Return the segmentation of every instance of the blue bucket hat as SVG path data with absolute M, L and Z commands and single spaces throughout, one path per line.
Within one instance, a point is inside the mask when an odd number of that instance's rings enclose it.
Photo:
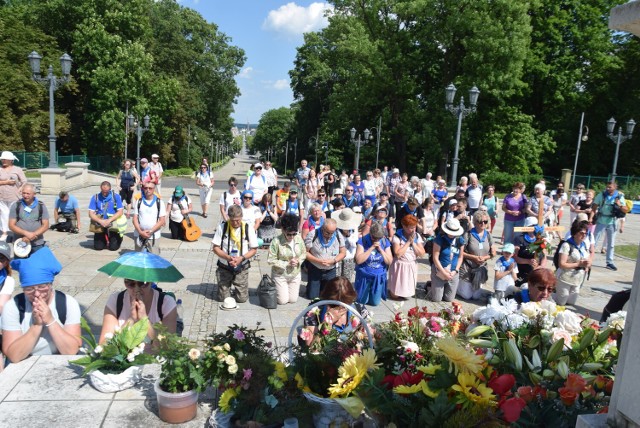
M 16 259 L 11 262 L 11 267 L 19 272 L 20 283 L 21 287 L 26 287 L 44 284 L 48 284 L 53 282 L 55 277 L 61 271 L 62 266 L 48 247 L 43 247 L 27 258 L 21 259 Z
M 249 190 L 244 190 L 242 193 L 242 197 L 243 197 L 247 195 L 251 196 L 253 198 L 254 195 L 253 191 Z

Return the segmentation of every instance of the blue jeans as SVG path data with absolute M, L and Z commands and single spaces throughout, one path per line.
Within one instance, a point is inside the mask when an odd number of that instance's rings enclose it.
M 524 219 L 515 221 L 504 220 L 503 232 L 504 234 L 504 243 L 513 243 L 515 238 L 514 227 L 522 227 L 524 224 Z
M 318 297 L 325 283 L 330 280 L 336 277 L 336 270 L 335 266 L 327 270 L 323 270 L 316 267 L 316 266 L 309 262 L 307 266 L 308 282 L 307 281 L 306 296 L 308 299 L 312 300 Z
M 597 246 L 604 231 L 605 232 L 607 249 L 606 256 L 606 264 L 613 264 L 614 253 L 616 232 L 616 224 L 615 222 L 609 225 L 605 224 L 597 224 L 595 230 L 595 241 L 594 246 L 598 247 Z

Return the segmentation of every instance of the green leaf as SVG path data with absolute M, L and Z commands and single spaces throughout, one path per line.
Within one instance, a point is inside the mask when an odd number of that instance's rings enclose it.
M 580 348 L 579 348 L 581 351 L 587 348 L 592 343 L 595 336 L 596 331 L 590 328 L 585 330 L 583 336 L 580 341 Z
M 147 317 L 145 317 L 126 329 L 123 336 L 123 345 L 129 350 L 134 348 L 144 341 L 147 336 L 149 325 L 149 321 Z
M 69 361 L 70 363 L 82 366 L 85 366 L 92 362 L 92 357 L 88 355 L 75 360 Z

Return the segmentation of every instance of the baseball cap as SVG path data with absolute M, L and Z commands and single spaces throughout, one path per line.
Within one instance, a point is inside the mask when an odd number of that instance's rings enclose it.
M 182 186 L 176 186 L 174 191 L 174 195 L 178 197 L 180 197 L 184 195 L 184 191 Z
M 504 253 L 508 253 L 513 254 L 515 250 L 515 248 L 513 244 L 512 243 L 508 243 L 503 246 L 502 251 Z
M 143 163 L 148 163 L 148 159 L 146 158 L 141 158 L 140 161 L 141 165 Z
M 395 168 L 391 171 L 394 173 L 398 173 L 400 172 L 398 168 Z

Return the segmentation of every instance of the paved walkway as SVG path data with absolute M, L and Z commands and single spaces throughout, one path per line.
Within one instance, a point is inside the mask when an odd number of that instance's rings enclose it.
M 242 181 L 250 162 L 249 158 L 237 158 L 215 173 L 217 182 L 208 218 L 194 217 L 204 232 L 199 241 L 191 243 L 171 240 L 168 227 L 164 230 L 160 245 L 163 257 L 171 261 L 186 277 L 176 284 L 160 284 L 163 289 L 173 291 L 182 299 L 185 325 L 184 335 L 194 340 L 201 341 L 214 331 L 224 331 L 230 325 L 236 323 L 254 327 L 258 321 L 265 330 L 265 335 L 271 337 L 280 345 L 285 345 L 288 333 L 295 316 L 308 305 L 308 300 L 301 297 L 297 303 L 279 307 L 274 310 L 267 310 L 259 306 L 256 289 L 262 275 L 271 273 L 266 261 L 266 250 L 259 250 L 258 260 L 252 263 L 249 277 L 250 287 L 250 300 L 240 305 L 237 311 L 222 311 L 214 298 L 217 286 L 215 276 L 216 258 L 210 250 L 210 243 L 214 229 L 220 220 L 218 200 L 229 176 L 234 175 Z M 94 251 L 92 247 L 93 235 L 88 232 L 88 223 L 85 216 L 82 220 L 81 233 L 77 235 L 48 231 L 45 237 L 64 268 L 54 282 L 57 288 L 74 296 L 80 303 L 83 314 L 97 334 L 100 329 L 104 307 L 109 294 L 124 289 L 122 279 L 108 277 L 96 269 L 118 257 L 122 252 L 133 250 L 132 225 L 130 224 L 120 252 Z M 590 280 L 586 283 L 575 309 L 599 319 L 601 311 L 612 293 L 631 286 L 635 267 L 635 260 L 617 259 L 618 272 L 613 272 L 604 268 L 604 255 L 598 254 Z M 640 215 L 629 215 L 624 233 L 618 235 L 618 244 L 640 242 Z M 387 301 L 372 309 L 374 322 L 391 318 L 397 302 Z M 419 289 L 416 297 L 403 303 L 405 309 L 414 305 L 427 306 L 431 311 L 449 305 L 426 302 L 424 291 Z M 87 207 L 90 199 L 100 188 L 94 186 L 72 192 L 78 199 L 82 207 Z M 190 182 L 184 178 L 168 178 L 163 180 L 162 191 L 164 199 L 168 198 L 176 184 L 184 185 Z M 199 213 L 200 209 L 196 186 L 193 184 L 184 188 L 194 202 L 194 212 Z M 428 278 L 429 268 L 426 261 L 421 261 L 419 268 L 419 286 L 423 287 Z M 462 301 L 465 311 L 470 312 L 481 302 Z M 38 196 L 49 208 L 53 207 L 54 196 Z M 486 289 L 492 289 L 493 272 L 490 268 L 490 277 Z M 568 227 L 569 216 L 566 208 L 563 226 Z M 501 231 L 500 221 L 493 235 L 499 238 Z

